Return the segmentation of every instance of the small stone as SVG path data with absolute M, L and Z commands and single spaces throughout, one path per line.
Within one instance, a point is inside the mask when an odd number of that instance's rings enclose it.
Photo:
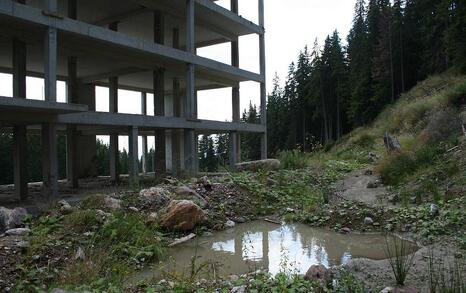
M 205 176 L 203 177 L 202 177 L 197 180 L 197 184 L 199 184 L 203 186 L 207 191 L 212 191 L 212 184 L 208 178 L 209 177 Z
M 234 224 L 236 223 L 230 220 L 229 220 L 225 223 L 225 227 L 227 228 L 231 228 L 235 227 L 236 224 Z
M 286 211 L 288 213 L 295 213 L 295 210 L 292 208 L 287 208 Z
M 328 269 L 324 266 L 319 264 L 320 265 L 314 265 L 309 268 L 304 277 L 305 280 L 312 281 L 317 281 L 323 283 L 327 283 L 330 279 L 330 273 Z
M 372 218 L 368 217 L 364 218 L 364 224 L 367 225 L 373 225 L 374 222 Z
M 84 260 L 85 258 L 85 254 L 84 250 L 80 247 L 79 247 L 76 252 L 75 256 L 74 257 L 75 260 Z
M 230 275 L 229 278 L 230 281 L 235 282 L 239 280 L 239 276 L 237 275 Z
M 58 203 L 60 210 L 61 213 L 64 214 L 68 214 L 72 212 L 73 210 L 72 206 L 65 200 L 60 200 Z
M 36 261 L 40 259 L 40 255 L 33 255 L 32 258 L 33 261 Z
M 16 243 L 16 245 L 17 247 L 22 249 L 26 249 L 30 247 L 30 243 L 27 241 L 20 241 Z
M 246 288 L 243 284 L 243 286 L 239 286 L 233 287 L 230 291 L 230 293 L 244 293 L 246 292 Z
M 372 180 L 374 181 L 370 181 L 367 185 L 367 186 L 368 189 L 372 189 L 379 188 L 381 184 L 382 183 L 378 180 Z
M 22 236 L 27 235 L 31 233 L 31 230 L 28 228 L 14 228 L 16 229 L 11 229 L 6 231 L 5 234 L 8 236 Z
M 351 229 L 347 227 L 342 228 L 340 231 L 342 234 L 347 234 L 351 233 Z
M 114 211 L 117 210 L 121 209 L 121 205 L 122 201 L 109 196 L 105 196 L 104 199 L 104 206 L 109 209 Z
M 439 213 L 439 209 L 438 205 L 434 204 L 431 204 L 430 207 L 430 215 L 434 217 L 438 215 Z
M 213 233 L 208 231 L 205 232 L 201 235 L 204 237 L 212 237 L 213 235 Z
M 140 210 L 135 207 L 129 207 L 129 210 L 138 213 L 136 212 L 140 212 L 138 211 Z
M 364 171 L 364 175 L 369 176 L 373 175 L 373 171 L 369 169 L 368 169 Z
M 230 219 L 236 223 L 243 223 L 247 222 L 247 219 L 243 217 L 239 216 L 237 217 L 232 217 L 234 218 Z
M 148 189 L 141 190 L 139 194 L 140 197 L 142 202 L 149 205 L 160 206 L 162 206 L 169 202 L 169 192 L 167 189 L 160 187 L 152 187 Z

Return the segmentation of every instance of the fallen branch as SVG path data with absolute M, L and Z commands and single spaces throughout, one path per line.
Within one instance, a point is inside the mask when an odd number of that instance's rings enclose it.
M 183 243 L 188 241 L 196 237 L 197 235 L 193 233 L 190 234 L 184 237 L 177 239 L 172 243 L 168 245 L 168 247 L 172 247 Z
M 272 223 L 279 225 L 283 224 L 279 221 L 274 220 L 266 218 L 265 217 L 264 221 Z

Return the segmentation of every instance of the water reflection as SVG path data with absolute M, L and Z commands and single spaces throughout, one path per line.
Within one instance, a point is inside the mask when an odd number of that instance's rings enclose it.
M 221 274 L 238 274 L 245 273 L 258 269 L 266 269 L 273 274 L 284 271 L 290 273 L 304 273 L 312 264 L 322 264 L 328 267 L 343 264 L 354 258 L 367 258 L 377 260 L 386 258 L 384 250 L 385 244 L 385 238 L 381 235 L 363 235 L 353 234 L 345 235 L 322 229 L 315 229 L 305 225 L 299 224 L 286 225 L 282 226 L 262 221 L 258 221 L 241 225 L 229 230 L 219 232 L 210 237 L 200 237 L 190 242 L 177 246 L 169 251 L 177 271 L 185 270 L 189 268 L 193 256 L 198 256 L 200 261 L 218 262 L 222 265 Z M 413 244 L 409 244 L 412 252 L 418 248 Z

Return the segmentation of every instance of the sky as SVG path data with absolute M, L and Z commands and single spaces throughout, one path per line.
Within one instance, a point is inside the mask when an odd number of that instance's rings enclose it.
M 267 90 L 271 92 L 273 78 L 277 73 L 283 85 L 290 63 L 296 60 L 299 53 L 306 45 L 312 49 L 315 38 L 322 45 L 327 35 L 332 33 L 335 29 L 339 31 L 341 39 L 345 40 L 352 23 L 355 0 L 265 0 L 266 60 Z M 231 120 L 231 89 L 218 89 L 220 90 L 202 91 L 198 92 L 198 115 L 200 119 L 206 119 L 223 121 Z M 248 35 L 239 38 L 240 54 L 240 68 L 259 73 L 259 39 L 257 35 Z M 259 106 L 260 96 L 259 84 L 254 82 L 245 82 L 240 85 L 242 111 L 248 107 L 249 103 Z M 139 114 L 141 106 L 138 93 L 126 91 L 119 91 L 119 109 L 124 109 L 125 113 Z M 230 43 L 199 49 L 197 54 L 222 62 L 230 64 Z M 239 0 L 239 14 L 245 18 L 256 23 L 258 22 L 258 5 L 257 0 Z M 43 99 L 43 79 L 27 77 L 27 98 Z M 108 88 L 96 87 L 96 111 L 108 111 Z M 12 96 L 12 80 L 10 75 L 0 73 L 0 96 Z M 64 102 L 66 98 L 66 86 L 64 82 L 57 82 L 58 102 Z M 120 137 L 120 148 L 127 148 L 127 137 Z M 230 0 L 219 0 L 217 4 L 229 8 Z M 147 109 L 153 109 L 153 105 L 149 95 Z M 149 147 L 153 146 L 154 140 L 149 138 Z

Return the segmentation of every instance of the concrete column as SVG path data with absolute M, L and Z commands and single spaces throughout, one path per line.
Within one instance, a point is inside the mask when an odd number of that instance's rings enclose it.
M 27 130 L 25 125 L 16 125 L 13 130 L 13 155 L 14 177 L 15 199 L 22 200 L 26 198 L 28 193 L 27 174 Z M 26 99 L 26 66 L 27 52 L 26 43 L 18 40 L 14 39 L 12 48 L 13 52 L 13 59 L 12 57 L 13 65 L 13 97 Z
M 66 152 L 67 176 L 67 180 L 72 188 L 78 188 L 78 153 L 77 146 L 78 142 L 77 127 L 76 125 L 67 125 L 67 147 Z M 77 57 L 68 57 L 68 71 L 67 94 L 67 103 L 78 103 L 78 93 L 77 68 Z
M 196 160 L 198 159 L 196 144 L 197 135 L 193 129 L 184 129 L 184 153 L 185 171 L 187 175 L 193 175 L 197 172 L 196 168 L 197 164 Z M 196 119 L 195 108 L 195 83 L 194 64 L 188 63 L 186 67 L 186 93 L 184 106 L 185 116 L 188 119 Z M 194 9 L 195 5 L 194 0 L 186 0 L 186 51 L 189 53 L 195 54 L 195 31 L 194 33 L 195 26 Z
M 147 173 L 147 163 L 146 159 L 148 151 L 147 140 L 147 136 L 143 134 L 142 139 L 142 173 L 145 174 Z M 144 91 L 141 94 L 141 114 L 143 115 L 147 115 L 147 95 Z
M 52 123 L 47 123 L 42 125 L 41 135 L 42 139 L 42 173 L 43 181 L 42 192 L 44 197 L 49 198 L 54 198 L 58 197 L 58 186 L 57 141 L 57 126 Z M 44 83 L 45 101 L 56 102 L 57 98 L 57 56 L 57 28 L 47 27 L 45 31 L 44 42 Z M 57 4 L 56 0 L 45 0 L 45 5 L 47 11 L 56 12 L 57 8 Z
M 154 112 L 155 116 L 165 116 L 165 70 L 163 67 L 153 71 L 154 104 Z M 156 176 L 161 176 L 166 173 L 166 137 L 165 130 L 155 130 L 154 134 L 155 136 L 155 158 L 154 169 Z M 163 14 L 159 11 L 154 11 L 154 42 L 158 44 L 165 44 L 165 20 Z
M 160 69 L 153 72 L 154 78 L 154 110 L 155 116 L 165 116 L 165 69 Z M 156 176 L 161 176 L 166 173 L 166 147 L 165 130 L 155 130 L 155 170 Z
M 266 86 L 266 81 L 265 83 L 266 75 L 266 68 L 265 45 L 265 34 L 263 33 L 259 35 L 260 65 L 260 74 L 263 76 L 264 80 L 260 85 L 260 99 L 261 103 L 260 107 L 261 119 L 261 124 L 266 127 L 267 125 L 267 116 L 266 105 L 267 101 Z M 261 159 L 267 159 L 267 130 L 261 136 Z M 264 27 L 264 0 L 258 0 L 259 22 L 259 26 Z
M 231 169 L 234 169 L 236 164 L 240 161 L 240 134 L 237 132 L 230 132 L 229 135 L 230 144 L 229 147 L 229 164 Z M 239 83 L 232 88 L 232 121 L 236 123 L 240 123 L 240 87 Z M 239 68 L 239 42 L 237 37 L 231 41 L 231 65 L 235 67 Z M 232 12 L 238 14 L 238 0 L 230 0 L 230 8 Z
M 181 143 L 182 131 L 175 129 L 171 131 L 172 135 L 172 144 L 171 142 L 172 150 L 172 175 L 176 177 L 180 175 L 181 169 Z M 180 92 L 180 83 L 178 79 L 174 77 L 173 82 L 173 117 L 181 117 L 182 112 L 182 108 Z
M 139 171 L 138 148 L 138 128 L 133 126 L 129 128 L 128 133 L 129 131 L 129 181 L 130 187 L 134 188 L 138 188 L 139 186 Z
M 110 173 L 111 181 L 115 183 L 119 183 L 119 177 L 120 173 L 119 166 L 119 148 L 118 133 L 114 132 L 115 133 L 110 133 L 110 149 L 109 147 L 110 155 Z M 118 113 L 118 77 L 109 77 L 109 113 Z

